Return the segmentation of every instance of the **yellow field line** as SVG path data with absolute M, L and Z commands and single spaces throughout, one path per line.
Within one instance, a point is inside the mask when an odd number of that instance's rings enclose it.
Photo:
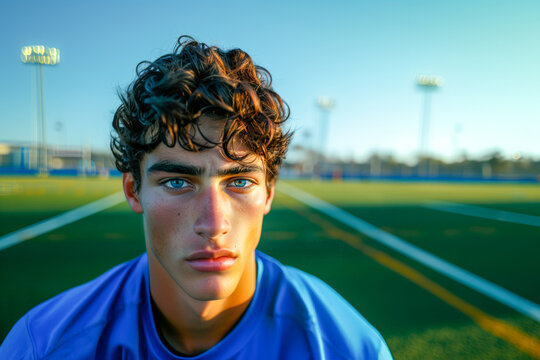
M 455 295 L 440 285 L 429 279 L 416 270 L 383 252 L 375 249 L 363 243 L 358 236 L 337 227 L 322 217 L 306 208 L 303 204 L 301 208 L 290 206 L 285 200 L 279 203 L 303 216 L 316 225 L 322 228 L 331 238 L 343 241 L 362 252 L 382 265 L 401 275 L 429 292 L 464 314 L 468 316 L 483 329 L 495 336 L 502 339 L 520 350 L 536 359 L 540 359 L 540 342 L 536 339 L 526 334 L 522 331 L 499 319 L 495 318 Z

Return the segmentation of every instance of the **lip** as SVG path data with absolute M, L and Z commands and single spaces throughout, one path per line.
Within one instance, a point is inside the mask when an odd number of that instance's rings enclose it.
M 186 262 L 195 270 L 201 272 L 220 272 L 225 271 L 231 268 L 237 260 L 237 258 L 232 251 L 225 249 L 221 249 L 217 250 L 202 250 L 193 252 L 186 258 Z

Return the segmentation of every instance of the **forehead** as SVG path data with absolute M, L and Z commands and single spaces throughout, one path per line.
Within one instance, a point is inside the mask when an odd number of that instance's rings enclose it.
M 183 148 L 177 143 L 174 147 L 170 147 L 162 143 L 149 153 L 145 154 L 141 162 L 141 170 L 146 171 L 154 165 L 160 163 L 188 165 L 197 168 L 203 173 L 212 173 L 222 169 L 233 167 L 239 167 L 259 168 L 262 172 L 264 168 L 264 163 L 263 159 L 247 149 L 237 142 L 233 142 L 229 149 L 235 156 L 247 156 L 241 163 L 237 162 L 225 156 L 222 150 L 219 146 L 214 146 L 217 143 L 221 143 L 226 120 L 214 117 L 203 116 L 198 121 L 197 131 L 193 137 L 193 141 L 199 144 L 214 147 L 197 151 L 191 151 Z
M 262 159 L 254 154 L 246 152 L 241 149 L 236 150 L 235 153 L 239 155 L 248 155 L 244 161 L 240 163 L 226 157 L 218 147 L 207 149 L 200 151 L 192 151 L 186 150 L 177 144 L 173 147 L 169 147 L 162 143 L 155 149 L 151 152 L 145 155 L 141 163 L 141 170 L 145 172 L 157 164 L 173 164 L 189 166 L 199 169 L 201 173 L 212 174 L 224 169 L 235 167 L 248 167 L 256 171 L 264 172 L 264 165 Z

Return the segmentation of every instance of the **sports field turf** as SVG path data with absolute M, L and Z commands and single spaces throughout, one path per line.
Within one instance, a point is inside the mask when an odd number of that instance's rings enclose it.
M 296 200 L 283 192 L 278 192 L 272 210 L 265 220 L 260 249 L 286 263 L 315 274 L 330 284 L 356 307 L 384 336 L 396 359 L 540 359 L 540 323 L 425 266 L 322 213 Z M 540 186 L 519 184 L 332 182 L 286 181 L 407 242 L 496 284 L 535 303 L 540 304 L 540 227 L 441 211 L 426 207 L 433 201 L 447 201 L 540 217 Z M 141 219 L 124 203 L 0 251 L 0 342 L 15 321 L 34 305 L 68 288 L 94 278 L 107 269 L 144 251 Z M 20 178 L 2 177 L 0 181 L 0 236 L 51 217 L 121 190 L 120 179 Z

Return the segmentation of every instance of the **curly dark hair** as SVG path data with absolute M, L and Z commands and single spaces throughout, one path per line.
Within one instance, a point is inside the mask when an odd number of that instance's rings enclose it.
M 265 166 L 267 187 L 274 183 L 292 136 L 292 131 L 283 131 L 282 124 L 289 116 L 289 107 L 271 87 L 271 74 L 264 68 L 253 64 L 251 57 L 239 48 L 227 51 L 195 41 L 192 37 L 181 35 L 172 53 L 160 57 L 153 62 L 145 61 L 139 63 L 136 69 L 137 78 L 124 92 L 119 94 L 122 103 L 115 112 L 112 125 L 114 130 L 111 136 L 111 148 L 118 171 L 133 173 L 136 190 L 139 189 L 141 179 L 140 166 L 144 154 L 152 151 L 161 143 L 173 148 L 177 143 L 188 151 L 199 151 L 218 146 L 223 155 L 232 160 L 241 164 L 250 153 L 261 157 Z M 218 143 L 209 139 L 200 130 L 199 121 L 202 116 L 225 121 L 222 137 Z M 238 144 L 249 151 L 242 156 L 233 151 Z M 203 142 L 196 142 L 196 134 L 201 134 Z

